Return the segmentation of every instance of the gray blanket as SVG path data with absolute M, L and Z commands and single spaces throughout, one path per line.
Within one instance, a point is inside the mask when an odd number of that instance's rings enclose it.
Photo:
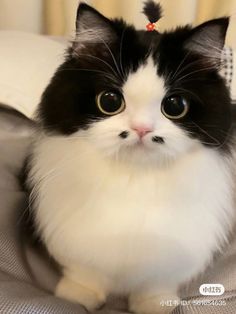
M 82 314 L 87 312 L 80 304 L 74 304 L 55 297 L 53 291 L 59 278 L 59 274 L 54 263 L 40 247 L 34 245 L 29 234 L 27 237 L 22 223 L 25 218 L 24 214 L 27 210 L 27 201 L 26 196 L 19 183 L 18 176 L 24 159 L 28 152 L 33 127 L 33 123 L 20 114 L 8 108 L 0 106 L 0 313 L 8 314 L 12 313 L 43 314 L 49 313 L 66 314 Z M 190 284 L 181 289 L 182 303 L 173 313 L 236 313 L 236 243 L 234 235 L 230 244 L 226 249 L 224 253 L 217 257 L 209 269 Z M 199 287 L 202 283 L 220 283 L 224 285 L 226 292 L 220 297 L 203 297 L 199 295 Z M 126 300 L 112 297 L 108 301 L 107 305 L 97 312 L 102 314 L 123 313 L 127 312 Z

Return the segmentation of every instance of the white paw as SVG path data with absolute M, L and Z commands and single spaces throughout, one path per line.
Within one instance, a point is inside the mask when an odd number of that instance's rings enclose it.
M 55 293 L 56 296 L 60 297 L 73 302 L 78 303 L 84 306 L 87 310 L 92 311 L 96 309 L 105 303 L 106 297 L 104 293 L 96 291 L 90 290 L 90 289 L 79 284 L 65 277 L 63 277 L 59 282 L 56 288 Z
M 143 297 L 141 295 L 137 296 L 131 296 L 130 298 L 129 305 L 129 309 L 133 312 L 137 314 L 168 314 L 172 312 L 174 308 L 178 305 L 179 301 L 179 298 L 175 295 L 168 295 L 164 294 L 166 295 L 147 296 Z

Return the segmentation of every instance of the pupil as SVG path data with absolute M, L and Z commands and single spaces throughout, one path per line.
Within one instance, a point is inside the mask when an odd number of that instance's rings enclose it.
M 184 99 L 181 97 L 171 97 L 167 98 L 165 103 L 164 105 L 164 109 L 165 113 L 169 115 L 170 116 L 178 116 L 182 114 L 184 112 L 186 103 Z
M 120 109 L 122 103 L 121 96 L 115 93 L 109 92 L 105 93 L 101 96 L 100 102 L 103 109 L 105 111 L 110 113 L 115 112 Z

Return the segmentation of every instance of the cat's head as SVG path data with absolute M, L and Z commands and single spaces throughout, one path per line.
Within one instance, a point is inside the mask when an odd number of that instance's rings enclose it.
M 194 28 L 187 26 L 165 33 L 140 31 L 120 20 L 110 20 L 86 4 L 80 4 L 78 11 L 76 25 L 76 37 L 63 64 L 59 68 L 43 95 L 38 114 L 44 130 L 52 134 L 77 137 L 86 141 L 107 156 L 131 160 L 138 160 L 147 162 L 173 160 L 191 150 L 203 147 L 224 151 L 228 149 L 228 137 L 231 127 L 231 106 L 229 93 L 224 80 L 219 73 L 222 52 L 229 20 L 225 18 L 212 20 Z

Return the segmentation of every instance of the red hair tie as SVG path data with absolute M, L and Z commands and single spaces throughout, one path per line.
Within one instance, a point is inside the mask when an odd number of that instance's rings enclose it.
M 151 22 L 147 24 L 146 27 L 147 31 L 154 31 L 156 28 L 156 24 L 155 23 L 151 23 Z

